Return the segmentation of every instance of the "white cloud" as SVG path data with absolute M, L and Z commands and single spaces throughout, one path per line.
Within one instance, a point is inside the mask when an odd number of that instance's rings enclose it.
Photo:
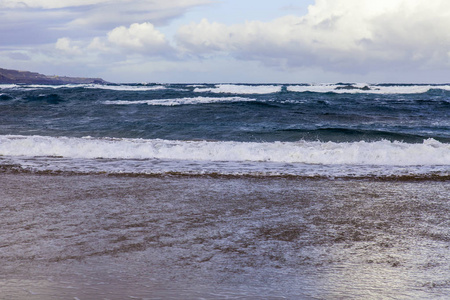
M 4 0 L 0 2 L 0 7 L 13 8 L 23 8 L 27 7 L 32 8 L 57 9 L 57 8 L 72 7 L 82 6 L 103 3 L 107 2 L 109 0 L 19 0 L 21 1 L 13 0 Z
M 96 66 L 102 61 L 109 63 L 112 58 L 119 59 L 124 57 L 124 50 L 150 55 L 155 55 L 159 51 L 167 51 L 166 43 L 156 29 L 151 30 L 150 26 L 141 24 L 150 23 L 156 26 L 162 26 L 174 19 L 182 17 L 186 12 L 195 7 L 211 3 L 211 0 L 67 0 L 0 0 L 0 51 L 21 51 L 36 60 L 37 53 L 48 56 L 48 62 L 54 61 L 55 66 L 61 63 L 57 60 L 65 56 L 77 56 L 79 60 L 82 56 L 96 58 L 95 62 Z M 142 29 L 147 36 L 134 30 L 135 26 Z M 123 41 L 116 39 L 121 33 L 127 39 Z M 106 33 L 111 32 L 109 41 Z M 130 25 L 136 23 L 142 26 Z M 84 57 L 82 63 L 86 62 Z
M 217 12 L 217 6 L 208 6 L 213 0 L 0 0 L 0 63 L 13 69 L 15 63 L 23 69 L 36 65 L 36 71 L 54 70 L 64 74 L 93 75 L 81 72 L 103 72 L 109 76 L 109 68 L 121 66 L 132 74 L 141 66 L 139 76 L 145 76 L 151 67 L 159 70 L 152 75 L 155 79 L 164 74 L 169 80 L 190 81 L 233 81 L 234 77 L 241 81 L 291 81 L 352 80 L 349 78 L 373 78 L 377 81 L 403 81 L 418 78 L 426 79 L 432 76 L 439 79 L 450 67 L 450 0 L 317 0 L 309 8 L 307 13 L 291 10 L 289 15 L 268 21 L 262 21 L 257 11 L 247 14 L 245 9 L 239 12 L 240 18 L 229 17 L 224 11 L 221 18 Z M 241 7 L 253 7 L 259 3 L 255 0 L 246 2 Z M 192 7 L 206 6 L 182 18 Z M 254 21 L 238 21 L 253 15 Z M 229 1 L 230 11 L 234 4 Z M 211 17 L 202 20 L 200 16 Z M 196 21 L 189 24 L 193 17 Z M 118 72 L 117 77 L 124 73 Z
M 166 39 L 166 37 L 150 23 L 146 22 L 141 24 L 137 23 L 131 24 L 129 27 L 121 26 L 115 28 L 103 36 L 99 36 L 89 40 L 73 40 L 67 37 L 59 38 L 54 45 L 54 49 L 58 50 L 59 53 L 67 56 L 83 56 L 84 62 L 88 56 L 95 60 L 101 60 L 106 61 L 112 57 L 116 59 L 125 59 L 129 56 L 137 56 L 149 58 L 154 57 L 158 57 L 173 58 L 176 50 L 172 48 Z
M 55 30 L 67 34 L 75 34 L 79 36 L 92 36 L 94 30 L 101 31 L 110 30 L 115 27 L 137 23 L 150 22 L 156 25 L 166 25 L 172 20 L 183 15 L 191 8 L 212 3 L 212 0 L 94 0 L 0 0 L 0 9 L 4 11 L 0 20 L 0 40 L 3 34 L 7 34 L 10 28 L 15 28 L 16 34 L 21 34 L 22 27 L 25 22 L 28 28 L 40 28 L 39 36 L 47 36 Z
M 80 55 L 83 53 L 82 52 L 79 46 L 73 44 L 73 43 L 70 39 L 65 37 L 66 38 L 62 38 L 58 39 L 55 45 L 55 47 L 56 49 L 61 51 L 66 54 L 71 55 Z
M 118 27 L 114 29 L 107 34 L 109 42 L 125 50 L 133 51 L 150 54 L 157 54 L 170 49 L 170 47 L 162 33 L 155 29 L 154 25 L 148 22 L 140 24 L 136 23 L 132 24 L 127 28 L 123 26 Z
M 447 54 L 450 49 L 450 35 L 447 30 L 450 26 L 450 1 L 441 0 L 317 0 L 315 5 L 310 6 L 308 14 L 302 17 L 296 16 L 287 16 L 268 22 L 253 21 L 229 26 L 209 21 L 205 19 L 200 22 L 183 26 L 178 30 L 176 38 L 179 46 L 187 53 L 205 55 L 228 53 L 242 60 L 257 60 L 269 65 L 291 67 L 320 66 L 324 69 L 333 70 L 364 72 L 381 68 L 402 67 L 426 68 L 439 65 L 450 66 L 450 62 Z
M 87 50 L 92 51 L 109 52 L 110 50 L 110 49 L 105 41 L 99 37 L 95 37 L 88 45 L 86 48 Z
M 87 11 L 79 14 L 67 25 L 69 26 L 94 28 L 99 29 L 108 29 L 122 25 L 128 25 L 134 23 L 150 22 L 156 25 L 165 25 L 173 19 L 181 16 L 191 8 L 197 6 L 211 3 L 211 0 L 156 0 L 152 1 L 146 0 L 113 0 L 88 7 Z

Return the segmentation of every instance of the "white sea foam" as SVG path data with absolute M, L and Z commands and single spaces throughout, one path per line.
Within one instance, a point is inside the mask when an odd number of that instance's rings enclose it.
M 0 84 L 0 89 L 12 89 L 18 87 L 18 85 L 14 84 Z
M 364 84 L 360 83 L 350 85 L 355 88 L 345 88 L 347 85 L 327 84 L 305 85 L 291 85 L 287 86 L 287 91 L 298 92 L 307 92 L 326 93 L 330 92 L 337 93 L 346 93 L 359 94 L 363 93 L 376 94 L 418 94 L 425 93 L 432 89 L 450 90 L 450 85 L 385 85 L 387 86 Z
M 423 143 L 413 144 L 386 141 L 341 143 L 327 142 L 310 142 L 306 141 L 292 142 L 277 142 L 267 143 L 245 142 L 177 141 L 163 140 L 92 138 L 47 137 L 43 136 L 7 136 L 0 136 L 0 156 L 51 156 L 55 157 L 91 159 L 96 158 L 123 159 L 161 159 L 199 161 L 260 162 L 295 163 L 330 165 L 388 165 L 395 166 L 430 165 L 450 165 L 450 144 L 442 143 L 432 139 L 427 139 Z
M 90 84 L 85 86 L 88 88 L 95 89 L 113 90 L 116 91 L 144 91 L 163 90 L 168 88 L 162 85 L 153 85 L 149 86 L 145 85 L 108 85 L 94 84 Z
M 92 84 L 72 84 L 56 85 L 36 84 L 27 84 L 23 85 L 15 85 L 11 88 L 18 89 L 30 90 L 43 89 L 52 89 L 71 88 L 78 88 L 83 87 L 85 88 L 93 86 Z
M 0 84 L 0 89 L 21 89 L 25 90 L 48 89 L 75 88 L 99 89 L 103 90 L 124 91 L 148 91 L 163 90 L 168 88 L 163 85 L 113 85 L 91 84 L 76 84 L 54 85 L 32 84 L 21 85 L 15 84 Z
M 235 102 L 252 101 L 256 100 L 251 98 L 235 97 L 187 97 L 185 98 L 162 99 L 142 100 L 128 101 L 122 100 L 106 101 L 102 103 L 109 105 L 130 105 L 143 104 L 159 106 L 174 106 L 181 105 L 204 104 L 226 102 Z
M 7 85 L 0 85 L 0 89 L 9 89 L 28 90 L 51 89 L 71 88 L 86 87 L 90 87 L 93 85 L 91 84 L 73 84 L 55 85 L 35 84 L 11 84 Z
M 215 85 L 215 87 L 205 88 L 195 88 L 193 91 L 199 93 L 204 92 L 217 93 L 240 94 L 268 94 L 281 92 L 282 86 L 278 85 L 243 85 L 223 84 Z
M 74 84 L 56 85 L 50 85 L 34 84 L 30 84 L 28 85 L 24 85 L 20 87 L 24 87 L 23 88 L 28 90 L 31 89 L 41 89 L 48 88 L 55 89 L 66 88 L 70 88 L 85 87 L 89 85 L 85 84 Z
M 348 85 L 344 84 L 322 84 L 300 85 L 286 85 L 286 90 L 292 92 L 341 93 L 359 94 L 363 93 L 374 94 L 418 94 L 425 93 L 433 89 L 438 89 L 450 91 L 450 85 L 374 85 L 362 83 Z M 113 85 L 91 84 L 76 84 L 54 85 L 22 84 L 0 84 L 0 90 L 5 89 L 33 90 L 40 89 L 80 88 L 110 90 L 117 91 L 153 91 L 169 89 L 178 90 L 166 85 L 135 85 L 131 84 Z M 268 94 L 277 93 L 282 91 L 283 85 L 255 85 L 233 84 L 219 84 L 212 87 L 205 85 L 186 85 L 186 87 L 195 87 L 194 92 L 201 93 L 242 94 Z

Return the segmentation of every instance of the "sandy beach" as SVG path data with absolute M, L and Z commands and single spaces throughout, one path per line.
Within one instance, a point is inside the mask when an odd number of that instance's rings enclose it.
M 158 176 L 138 177 L 91 175 L 50 175 L 1 173 L 0 178 L 0 223 L 0 299 L 290 299 L 422 299 L 426 298 L 443 299 L 450 293 L 449 231 L 450 189 L 447 181 L 305 180 L 283 178 Z

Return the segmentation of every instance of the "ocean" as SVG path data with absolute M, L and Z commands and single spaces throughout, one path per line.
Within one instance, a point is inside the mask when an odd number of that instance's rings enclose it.
M 366 299 L 446 299 L 450 290 L 450 85 L 336 83 L 331 84 L 166 84 L 0 85 L 0 262 L 0 299 Z

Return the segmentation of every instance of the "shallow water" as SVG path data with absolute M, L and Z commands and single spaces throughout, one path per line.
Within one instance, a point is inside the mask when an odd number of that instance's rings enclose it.
M 450 185 L 448 181 L 319 180 L 287 178 L 172 176 L 138 177 L 92 175 L 81 176 L 0 173 L 0 299 L 273 299 L 445 299 L 450 293 Z

